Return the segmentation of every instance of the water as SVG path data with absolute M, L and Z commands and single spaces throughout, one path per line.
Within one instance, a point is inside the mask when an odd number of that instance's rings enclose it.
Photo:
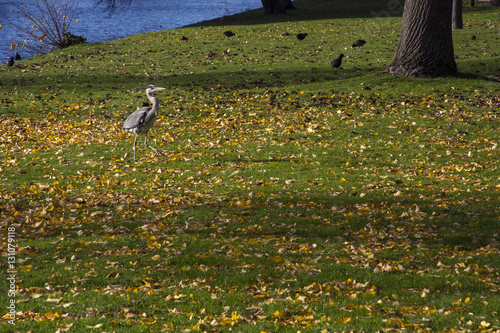
M 89 43 L 113 40 L 140 33 L 172 29 L 195 23 L 262 7 L 261 0 L 210 0 L 206 1 L 194 0 L 159 0 L 134 0 L 129 9 L 124 11 L 118 11 L 111 17 L 104 11 L 103 7 L 94 8 L 94 0 L 81 0 L 74 17 L 79 20 L 78 25 L 73 21 L 69 30 L 72 34 L 85 37 Z M 30 51 L 19 47 L 10 51 L 9 46 L 13 43 L 13 39 L 20 41 L 24 39 L 10 23 L 6 18 L 17 23 L 23 22 L 22 16 L 17 14 L 10 14 L 9 10 L 14 8 L 4 0 L 0 0 L 0 23 L 2 27 L 0 31 L 0 62 L 4 63 L 8 57 L 13 55 L 17 50 L 25 58 L 31 56 Z M 25 0 L 26 8 L 33 8 L 34 0 Z

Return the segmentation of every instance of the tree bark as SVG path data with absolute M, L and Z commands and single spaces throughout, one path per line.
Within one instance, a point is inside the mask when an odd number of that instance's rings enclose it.
M 268 15 L 275 15 L 287 13 L 286 12 L 287 9 L 293 9 L 295 8 L 291 0 L 261 0 L 264 10 L 265 14 Z
M 401 29 L 396 55 L 386 70 L 386 72 L 394 75 L 414 77 L 433 77 L 454 75 L 458 72 L 454 56 L 451 18 L 452 20 L 452 4 L 453 0 L 407 0 L 404 7 Z
M 463 5 L 462 4 L 462 0 L 453 0 L 453 4 L 452 23 L 452 28 L 453 30 L 458 29 L 463 29 L 463 24 L 462 9 Z

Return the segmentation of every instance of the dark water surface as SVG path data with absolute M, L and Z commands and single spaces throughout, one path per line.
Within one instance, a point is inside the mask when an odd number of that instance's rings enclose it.
M 118 39 L 135 34 L 154 31 L 172 29 L 195 23 L 262 7 L 261 0 L 155 0 L 134 0 L 129 9 L 124 11 L 119 11 L 110 17 L 103 7 L 94 8 L 94 0 L 81 0 L 74 17 L 79 20 L 78 25 L 73 21 L 69 30 L 72 34 L 87 38 L 87 42 L 100 42 Z M 13 8 L 4 0 L 0 0 L 0 23 L 2 27 L 0 31 L 0 62 L 3 63 L 17 51 L 24 57 L 31 56 L 30 52 L 19 47 L 10 51 L 9 46 L 13 43 L 13 39 L 20 41 L 25 40 L 9 22 L 9 20 L 21 25 L 23 21 L 22 15 L 8 12 Z M 34 8 L 35 0 L 23 0 L 27 8 Z

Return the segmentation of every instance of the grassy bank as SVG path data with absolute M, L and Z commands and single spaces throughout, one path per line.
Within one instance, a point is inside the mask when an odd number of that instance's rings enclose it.
M 0 66 L 0 207 L 2 235 L 2 267 L 8 268 L 9 238 L 16 244 L 13 266 L 18 295 L 14 298 L 8 296 L 9 283 L 5 274 L 0 299 L 3 327 L 16 332 L 88 332 L 207 332 L 462 331 L 500 331 L 499 181 L 498 158 L 500 92 L 500 61 L 499 10 L 487 7 L 465 8 L 465 29 L 453 31 L 459 76 L 429 80 L 392 77 L 383 73 L 395 53 L 400 25 L 400 7 L 368 2 L 361 12 L 353 1 L 333 8 L 334 2 L 296 1 L 298 9 L 280 17 L 263 17 L 258 10 L 175 30 L 137 35 L 117 41 L 76 46 L 16 63 L 15 67 Z M 151 83 L 168 89 L 157 94 L 161 113 L 148 141 L 166 155 L 158 158 L 139 141 L 137 164 L 133 160 L 133 135 L 120 130 L 126 116 L 147 101 L 143 90 Z M 334 71 L 328 63 L 342 52 L 346 57 L 340 69 Z M 8 324 L 10 299 L 15 299 L 16 326 Z M 351 50 L 350 45 L 359 37 L 368 41 L 364 48 Z M 302 42 L 294 38 L 297 32 L 309 33 Z M 237 34 L 229 39 L 222 34 L 228 29 Z

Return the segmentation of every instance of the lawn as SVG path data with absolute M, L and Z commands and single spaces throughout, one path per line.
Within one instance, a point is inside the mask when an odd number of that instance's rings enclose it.
M 411 79 L 383 74 L 396 52 L 402 7 L 394 3 L 297 0 L 297 9 L 279 17 L 266 17 L 258 10 L 182 28 L 139 35 L 104 43 L 82 44 L 18 62 L 12 67 L 0 65 L 0 218 L 3 277 L 0 304 L 1 330 L 15 332 L 360 332 L 394 331 L 496 332 L 500 330 L 500 176 L 499 167 L 500 59 L 499 10 L 482 4 L 464 8 L 464 29 L 453 31 L 459 76 L 433 79 Z M 138 139 L 137 163 L 133 159 L 133 134 L 120 130 L 128 114 L 147 103 L 145 89 L 150 83 L 167 89 L 157 94 L 161 112 L 147 139 L 165 155 L 157 156 Z M 329 62 L 342 53 L 346 55 L 340 69 L 332 69 Z M 368 41 L 363 48 L 350 48 L 357 38 Z M 300 42 L 295 36 L 298 32 L 309 34 Z M 236 36 L 224 36 L 230 29 Z

